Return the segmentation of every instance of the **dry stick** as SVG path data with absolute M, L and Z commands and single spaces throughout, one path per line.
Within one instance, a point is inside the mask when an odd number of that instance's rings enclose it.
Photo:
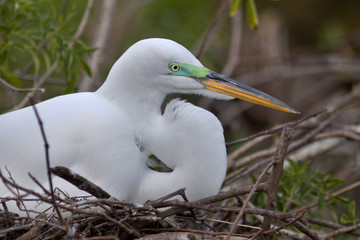
M 39 89 L 33 88 L 19 88 L 14 86 L 10 84 L 6 81 L 4 79 L 0 78 L 0 83 L 4 85 L 6 87 L 15 92 L 34 92 L 39 91 L 43 93 L 46 90 L 43 88 L 37 88 Z
M 221 212 L 238 213 L 242 209 L 238 207 L 227 207 L 215 205 L 202 205 L 198 204 L 195 202 L 184 202 L 176 200 L 172 200 L 174 201 L 163 202 L 165 203 L 160 207 L 181 207 L 182 209 L 176 212 L 172 212 L 172 214 L 166 214 L 163 212 L 159 212 L 158 216 L 162 218 L 168 217 L 168 216 L 183 212 L 184 211 L 188 209 L 195 208 L 212 212 Z M 278 219 L 285 219 L 292 218 L 296 217 L 296 214 L 282 212 L 269 210 L 258 208 L 246 208 L 244 211 L 245 214 L 249 214 L 267 216 L 271 216 Z
M 230 1 L 228 0 L 223 0 L 218 10 L 216 15 L 206 33 L 201 42 L 200 46 L 196 55 L 197 58 L 200 58 L 205 47 L 207 42 L 208 42 L 210 35 L 214 29 L 220 18 L 225 9 L 227 4 Z
M 79 91 L 83 92 L 84 91 L 90 91 L 94 85 L 95 81 L 99 81 L 98 79 L 100 62 L 102 62 L 105 48 L 111 33 L 112 33 L 111 29 L 115 13 L 117 2 L 116 0 L 109 0 L 105 1 L 100 1 L 101 3 L 99 18 L 102 21 L 98 21 L 95 30 L 94 36 L 92 37 L 93 41 L 91 46 L 97 50 L 92 53 L 92 56 L 88 63 L 92 73 L 92 76 L 84 75 L 81 80 L 79 86 Z M 94 0 L 90 0 L 92 5 Z
M 231 147 L 238 144 L 251 140 L 260 136 L 273 134 L 281 132 L 284 126 L 288 125 L 292 127 L 294 127 L 304 122 L 309 119 L 317 116 L 322 113 L 327 111 L 327 109 L 323 109 L 313 114 L 306 116 L 303 117 L 294 121 L 283 124 L 278 127 L 277 127 L 263 131 L 257 133 L 244 138 L 243 138 L 227 143 L 226 144 L 227 147 Z
M 278 232 L 283 229 L 284 229 L 289 226 L 291 225 L 302 218 L 306 212 L 304 210 L 299 216 L 295 218 L 291 221 L 287 223 L 280 227 L 268 230 L 263 233 L 266 234 L 266 235 Z
M 196 233 L 204 235 L 204 234 L 212 236 L 218 236 L 225 235 L 228 233 L 224 232 L 209 232 L 200 230 L 186 229 L 181 229 L 175 228 L 177 229 L 171 228 L 161 229 L 145 228 L 140 230 L 149 232 L 183 232 Z M 242 237 L 243 236 L 248 236 L 245 234 L 235 234 L 234 236 Z
M 325 227 L 334 229 L 336 230 L 345 228 L 346 226 L 329 221 L 315 218 L 309 217 L 304 217 L 304 220 L 310 223 Z M 360 236 L 360 230 L 358 229 L 354 229 L 356 230 L 349 231 L 349 234 L 352 234 L 356 236 Z
M 29 100 L 33 108 L 37 120 L 40 128 L 41 133 L 44 143 L 45 152 L 46 164 L 47 172 L 50 188 L 51 197 L 53 206 L 56 211 L 60 221 L 63 225 L 63 219 L 59 210 L 56 203 L 55 199 L 53 186 L 50 168 L 49 149 L 49 145 L 46 136 L 42 121 L 37 110 L 36 106 L 34 105 L 34 101 L 32 97 L 29 97 Z
M 33 88 L 35 89 L 39 89 L 40 87 L 48 78 L 55 70 L 58 64 L 59 60 L 57 58 L 54 63 L 51 66 L 39 80 L 35 83 Z M 33 95 L 32 93 L 28 93 L 22 100 L 20 103 L 15 106 L 12 110 L 17 110 L 25 106 L 25 105 Z
M 35 184 L 39 186 L 43 191 L 46 195 L 51 195 L 39 181 L 33 176 L 32 176 L 30 172 L 28 174 L 32 181 L 36 183 Z
M 278 145 L 274 156 L 272 172 L 266 184 L 266 194 L 267 196 L 266 209 L 271 210 L 276 210 L 276 204 L 278 189 L 279 182 L 283 172 L 283 166 L 286 153 L 292 137 L 294 133 L 294 128 L 287 125 L 284 128 L 280 138 L 280 142 Z M 263 223 L 263 228 L 268 231 L 274 218 L 265 216 Z
M 293 222 L 293 218 L 291 218 L 283 220 L 288 223 L 291 222 L 292 222 L 293 227 L 294 226 L 302 232 L 308 236 L 312 239 L 318 240 L 322 240 L 321 239 L 315 232 L 311 230 L 307 227 L 305 226 L 301 223 L 299 221 Z
M 265 169 L 261 174 L 257 180 L 257 184 L 263 176 L 268 170 L 273 165 L 273 172 L 270 178 L 266 184 L 267 202 L 267 210 L 274 210 L 274 207 L 270 207 L 273 203 L 275 197 L 276 202 L 276 195 L 274 198 L 273 194 L 268 191 L 273 191 L 277 194 L 278 183 L 282 173 L 282 164 L 286 155 L 286 151 L 294 132 L 294 129 L 288 125 L 284 126 L 284 127 L 280 137 L 280 141 L 277 147 L 273 161 L 269 163 Z M 247 197 L 234 223 L 225 240 L 229 240 L 233 232 L 235 231 L 237 223 L 239 222 L 243 214 L 245 208 L 255 190 L 256 182 L 254 187 Z M 264 218 L 265 225 L 264 229 L 267 230 L 269 226 L 267 226 L 267 222 L 269 217 Z
M 345 138 L 349 140 L 356 141 L 360 142 L 360 134 L 356 133 L 355 131 L 345 130 L 334 130 L 319 134 L 315 137 L 315 141 L 316 140 L 327 138 L 337 137 L 341 137 Z
M 271 135 L 264 135 L 266 136 L 261 136 L 251 140 L 243 144 L 236 149 L 231 153 L 228 156 L 228 160 L 227 169 L 228 171 L 233 169 L 231 168 L 235 168 L 235 161 L 239 156 L 247 151 L 256 145 L 272 137 Z M 232 173 L 230 173 L 227 177 L 228 179 L 231 178 Z M 238 160 L 237 163 L 239 162 Z
M 97 198 L 109 198 L 112 196 L 95 184 L 85 178 L 63 166 L 57 166 L 55 167 L 50 169 L 51 173 L 62 178 L 71 183 L 80 189 L 89 193 Z
M 341 228 L 329 234 L 324 236 L 323 238 L 324 240 L 333 238 L 334 237 L 340 234 L 341 234 L 353 231 L 360 228 L 360 223 L 352 226 Z
M 231 76 L 233 73 L 239 61 L 240 56 L 240 52 L 242 41 L 242 15 L 240 9 L 232 18 L 231 35 L 230 42 L 230 46 L 228 50 L 227 59 L 223 69 L 221 73 L 226 76 Z
M 175 208 L 171 208 L 167 210 L 160 212 L 160 217 L 164 218 L 184 211 L 184 207 L 185 209 L 192 208 L 198 208 L 203 205 L 220 201 L 233 197 L 243 194 L 249 193 L 253 187 L 252 185 L 251 185 L 229 191 L 227 192 L 221 192 L 216 195 L 205 198 L 193 202 L 187 203 L 189 202 L 181 202 L 177 200 L 167 201 L 160 203 L 156 206 L 157 208 L 166 207 L 171 207 L 178 206 Z M 261 183 L 257 188 L 256 191 L 264 191 L 265 187 L 265 185 Z M 180 208 L 177 207 L 182 207 Z
M 30 230 L 32 226 L 32 224 L 26 224 L 28 225 L 14 226 L 6 229 L 0 230 L 0 236 L 7 236 L 5 235 L 12 232 L 19 231 Z
M 315 137 L 315 136 L 329 125 L 333 120 L 339 116 L 339 114 L 337 113 L 332 113 L 327 120 L 319 124 L 319 126 L 314 129 L 302 138 L 298 140 L 293 142 L 289 147 L 288 152 L 291 152 L 301 146 L 305 144 Z M 265 164 L 271 161 L 272 159 L 273 158 L 269 157 L 253 165 L 246 170 L 233 177 L 232 179 L 225 179 L 224 184 L 225 185 L 227 185 L 242 177 L 246 176 L 260 167 L 264 164 Z
M 81 214 L 89 215 L 94 216 L 99 216 L 108 221 L 118 226 L 130 234 L 136 237 L 140 237 L 142 235 L 136 230 L 128 227 L 124 224 L 106 215 L 105 213 L 97 211 L 92 212 L 90 211 L 86 211 L 86 212 L 76 209 L 70 208 L 65 206 L 61 206 L 61 209 L 62 208 L 69 211 Z M 45 198 L 39 194 L 29 189 L 27 189 L 16 184 L 11 182 L 2 175 L 1 170 L 0 173 L 0 177 L 3 181 L 6 184 L 10 184 L 10 185 L 20 189 L 21 190 L 31 194 L 38 197 L 41 200 L 45 202 L 52 202 L 52 199 L 49 200 Z M 50 222 L 46 222 L 47 224 L 51 224 Z M 63 231 L 65 231 L 65 229 L 61 228 Z M 39 221 L 38 219 L 35 221 Z M 63 200 L 65 199 L 60 199 Z
M 258 178 L 251 190 L 247 197 L 238 214 L 236 219 L 233 224 L 227 236 L 226 235 L 226 240 L 229 240 L 232 235 L 236 229 L 240 220 L 242 217 L 246 207 L 251 198 L 255 192 L 255 191 L 260 183 L 260 182 L 267 171 L 273 166 L 273 162 L 270 162 L 265 168 Z

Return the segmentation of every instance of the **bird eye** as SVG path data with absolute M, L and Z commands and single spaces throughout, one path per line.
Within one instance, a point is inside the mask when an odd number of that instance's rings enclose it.
M 177 64 L 172 64 L 169 66 L 171 71 L 176 72 L 180 70 L 180 66 Z

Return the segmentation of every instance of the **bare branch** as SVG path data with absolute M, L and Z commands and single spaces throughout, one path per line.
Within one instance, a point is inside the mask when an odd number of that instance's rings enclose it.
M 93 52 L 92 56 L 89 62 L 89 66 L 92 72 L 92 77 L 85 75 L 80 82 L 79 91 L 90 91 L 94 86 L 94 84 L 97 80 L 99 69 L 100 63 L 103 59 L 104 49 L 105 51 L 106 44 L 112 32 L 110 29 L 112 25 L 117 3 L 117 0 L 108 0 L 99 2 L 101 5 L 101 9 L 98 23 L 95 27 L 94 35 L 93 40 L 92 47 L 98 49 Z M 90 3 L 93 4 L 93 0 Z
M 46 92 L 44 88 L 37 88 L 39 89 L 33 88 L 18 88 L 10 84 L 1 78 L 0 79 L 0 83 L 2 84 L 6 87 L 15 92 L 34 92 L 38 91 L 42 93 Z
M 85 191 L 98 198 L 111 198 L 110 194 L 109 194 L 101 188 L 78 174 L 73 172 L 69 169 L 65 167 L 61 166 L 57 166 L 55 167 L 50 169 L 51 173 L 62 178 L 71 183 L 77 187 L 81 190 Z
M 267 198 L 266 209 L 271 210 L 276 210 L 276 204 L 278 189 L 279 182 L 283 172 L 283 166 L 286 153 L 289 145 L 294 133 L 294 129 L 287 124 L 283 129 L 280 139 L 280 141 L 278 145 L 274 156 L 272 173 L 270 177 L 266 183 L 266 192 Z M 268 230 L 274 218 L 268 217 L 264 218 L 263 226 L 265 230 Z
M 53 184 L 50 169 L 49 149 L 49 143 L 48 143 L 43 124 L 33 100 L 31 96 L 29 99 L 33 109 L 40 128 L 42 138 L 43 138 L 45 153 L 46 164 L 47 172 L 48 179 L 50 187 L 50 192 L 53 206 L 57 213 L 61 223 L 63 223 L 63 219 L 59 210 L 57 206 L 54 194 Z
M 196 58 L 200 58 L 203 52 L 212 32 L 217 24 L 221 16 L 226 8 L 227 4 L 228 4 L 229 0 L 222 0 L 222 1 L 216 15 L 206 33 L 202 40 L 199 48 L 196 54 Z

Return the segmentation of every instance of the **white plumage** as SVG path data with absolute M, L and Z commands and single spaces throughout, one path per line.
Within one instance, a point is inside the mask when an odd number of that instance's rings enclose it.
M 167 104 L 165 111 L 161 113 L 161 106 L 166 95 L 173 93 L 192 93 L 220 99 L 231 99 L 224 90 L 218 91 L 206 86 L 208 82 L 218 81 L 218 75 L 214 78 L 209 78 L 213 72 L 205 68 L 201 64 L 190 52 L 180 45 L 172 41 L 164 39 L 146 39 L 138 42 L 128 49 L 112 68 L 103 86 L 95 93 L 78 93 L 61 96 L 39 103 L 36 107 L 44 124 L 45 132 L 48 139 L 51 166 L 64 166 L 87 178 L 118 199 L 128 202 L 139 203 L 155 199 L 179 189 L 185 186 L 187 198 L 192 201 L 218 193 L 226 173 L 226 153 L 222 125 L 212 113 L 186 102 L 176 99 Z M 44 186 L 48 187 L 46 171 L 44 145 L 33 109 L 29 107 L 0 116 L 0 148 L 1 172 L 6 175 L 5 165 L 18 184 L 39 190 L 27 175 L 28 171 L 35 176 Z M 174 171 L 163 173 L 151 170 L 145 165 L 149 153 L 154 155 Z M 73 196 L 81 192 L 58 177 L 54 177 L 54 185 Z M 272 104 L 289 111 L 294 111 L 290 107 L 275 99 L 270 99 Z M 11 195 L 1 182 L 0 184 L 0 197 Z M 225 79 L 221 79 L 220 85 L 224 85 Z

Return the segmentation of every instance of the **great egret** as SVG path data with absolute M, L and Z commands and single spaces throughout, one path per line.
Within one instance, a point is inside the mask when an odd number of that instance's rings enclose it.
M 36 105 L 44 126 L 50 147 L 49 152 L 52 166 L 64 166 L 85 177 L 99 186 L 118 199 L 132 203 L 141 203 L 158 198 L 184 187 L 188 199 L 192 201 L 218 193 L 225 176 L 227 159 L 222 126 L 217 118 L 212 113 L 177 98 L 167 104 L 164 113 L 160 112 L 165 96 L 171 93 L 197 94 L 213 98 L 228 100 L 234 97 L 287 112 L 299 113 L 285 103 L 266 94 L 207 69 L 185 48 L 174 41 L 163 39 L 146 39 L 136 43 L 127 50 L 113 66 L 104 84 L 95 92 L 69 94 L 48 100 Z M 28 187 L 39 188 L 28 177 L 28 171 L 39 180 L 44 186 L 48 186 L 45 164 L 44 145 L 33 109 L 29 107 L 5 114 L 0 116 L 0 149 L 1 169 L 4 175 L 9 171 L 18 184 Z M 171 168 L 171 172 L 157 172 L 147 167 L 146 160 L 151 153 Z M 53 184 L 72 196 L 80 191 L 56 176 Z M 4 186 L 0 184 L 0 196 L 4 197 L 10 194 Z

